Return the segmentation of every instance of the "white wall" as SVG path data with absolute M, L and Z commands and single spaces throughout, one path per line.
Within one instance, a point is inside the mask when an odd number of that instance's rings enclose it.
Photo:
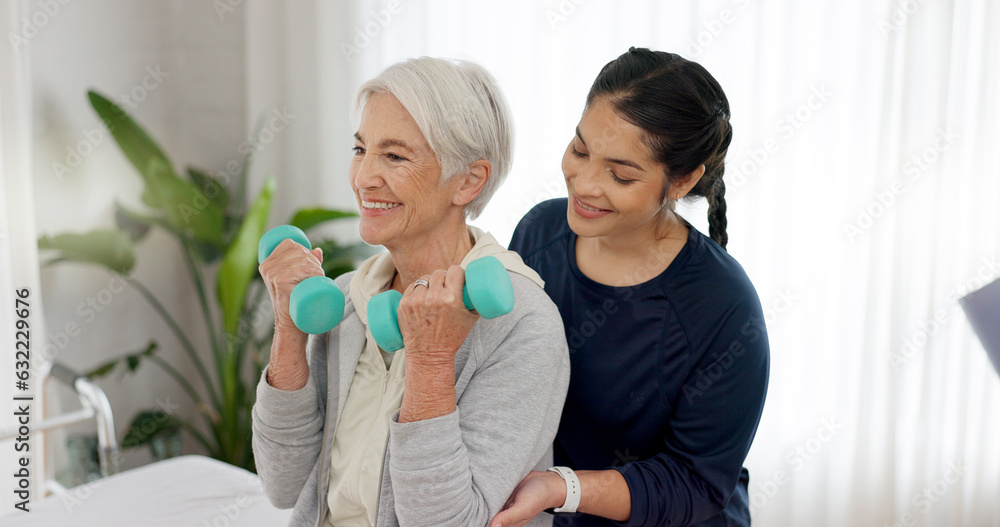
M 96 129 L 98 121 L 85 96 L 91 87 L 113 98 L 128 94 L 136 96 L 131 114 L 158 140 L 179 170 L 190 164 L 212 171 L 222 170 L 228 161 L 241 158 L 236 149 L 247 133 L 244 38 L 246 11 L 238 7 L 220 17 L 210 3 L 197 0 L 95 0 L 67 3 L 29 42 L 34 103 L 34 178 L 38 233 L 51 234 L 113 226 L 113 205 L 116 200 L 141 210 L 141 180 L 110 137 L 89 133 L 96 145 L 89 147 L 86 130 Z M 152 338 L 160 343 L 162 356 L 193 380 L 196 373 L 172 334 L 138 293 L 129 288 L 115 295 L 99 312 L 85 303 L 107 287 L 112 276 L 95 266 L 61 264 L 42 270 L 41 281 L 45 304 L 49 351 L 70 366 L 82 371 L 120 354 L 141 348 Z M 154 292 L 208 358 L 206 335 L 189 277 L 177 246 L 161 231 L 139 242 L 134 276 Z M 115 412 L 119 439 L 136 411 L 155 406 L 157 401 L 179 402 L 181 418 L 198 419 L 189 399 L 159 368 L 149 363 L 135 375 L 101 381 Z M 71 173 L 57 176 L 52 162 L 69 163 L 67 146 L 88 153 Z M 149 461 L 146 449 L 125 455 L 123 469 Z M 199 452 L 199 447 L 190 441 L 185 452 Z M 65 330 L 79 326 L 78 335 L 69 337 Z M 40 9 L 33 1 L 30 10 Z

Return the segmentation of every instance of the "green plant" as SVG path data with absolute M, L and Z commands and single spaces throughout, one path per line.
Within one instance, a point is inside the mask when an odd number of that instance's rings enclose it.
M 175 416 L 167 413 L 161 409 L 141 411 L 133 420 L 121 443 L 122 448 L 136 448 L 144 445 L 149 446 L 154 458 L 160 460 L 179 454 L 182 439 L 181 432 L 183 428 L 182 422 Z
M 251 432 L 250 413 L 255 393 L 254 387 L 267 360 L 273 329 L 269 317 L 257 313 L 267 294 L 257 269 L 257 242 L 266 229 L 276 182 L 268 178 L 252 203 L 247 200 L 247 172 L 252 157 L 245 158 L 240 176 L 225 180 L 193 168 L 186 168 L 186 178 L 179 177 L 163 150 L 124 110 L 99 93 L 89 91 L 89 101 L 145 184 L 142 200 L 148 211 L 135 211 L 115 203 L 116 228 L 40 237 L 39 248 L 55 253 L 44 265 L 66 261 L 96 264 L 118 274 L 148 301 L 174 334 L 197 372 L 201 391 L 175 367 L 157 354 L 158 346 L 152 341 L 145 349 L 118 357 L 98 366 L 88 375 L 99 378 L 116 370 L 134 371 L 145 361 L 153 362 L 171 376 L 195 402 L 209 433 L 205 436 L 193 424 L 175 419 L 151 419 L 155 411 L 142 412 L 132 423 L 126 437 L 135 444 L 144 444 L 139 440 L 165 432 L 160 428 L 180 426 L 208 450 L 212 457 L 253 470 L 253 458 L 249 443 Z M 214 372 L 209 372 L 197 349 L 153 292 L 130 274 L 136 260 L 134 246 L 154 228 L 161 228 L 176 239 L 187 266 L 208 331 Z M 324 250 L 324 270 L 331 278 L 353 269 L 356 262 L 373 251 L 362 243 L 343 246 L 331 239 L 313 243 Z M 354 217 L 356 213 L 320 208 L 299 209 L 288 222 L 306 231 L 324 222 Z M 209 294 L 209 279 L 214 271 L 215 301 Z M 266 320 L 267 328 L 261 328 L 260 318 Z

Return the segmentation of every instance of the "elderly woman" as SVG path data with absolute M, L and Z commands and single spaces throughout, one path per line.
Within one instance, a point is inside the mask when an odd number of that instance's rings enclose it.
M 300 280 L 322 274 L 322 253 L 284 240 L 260 266 L 274 306 L 275 333 L 268 365 L 259 384 L 253 414 L 253 448 L 264 489 L 275 506 L 294 509 L 291 526 L 420 525 L 487 525 L 524 474 L 551 465 L 551 450 L 568 384 L 568 352 L 558 311 L 543 290 L 541 278 L 488 234 L 466 225 L 466 218 L 478 215 L 504 179 L 511 162 L 512 129 L 509 112 L 495 80 L 483 69 L 473 63 L 424 58 L 397 63 L 360 88 L 354 107 L 361 112 L 348 177 L 361 211 L 360 232 L 363 241 L 389 249 L 336 281 L 347 297 L 344 320 L 329 333 L 306 338 L 289 319 L 289 293 Z M 495 255 L 509 271 L 516 303 L 511 313 L 487 321 L 463 306 L 464 265 L 484 255 Z M 390 288 L 403 293 L 398 313 L 404 348 L 392 354 L 379 348 L 367 327 L 366 306 L 371 297 Z

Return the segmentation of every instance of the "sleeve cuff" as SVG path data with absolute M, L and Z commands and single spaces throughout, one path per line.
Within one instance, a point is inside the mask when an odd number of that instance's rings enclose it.
M 418 471 L 439 467 L 442 459 L 449 459 L 458 453 L 462 446 L 459 409 L 441 417 L 406 423 L 398 423 L 399 411 L 397 410 L 390 420 L 391 463 L 395 468 L 405 471 Z M 436 455 L 427 455 L 432 451 Z
M 629 519 L 621 522 L 613 522 L 617 525 L 627 527 L 644 525 L 649 513 L 647 506 L 648 501 L 645 494 L 646 489 L 642 482 L 636 480 L 642 478 L 641 470 L 633 463 L 629 463 L 621 466 L 611 468 L 617 471 L 623 476 L 629 489 L 631 512 Z
M 306 383 L 302 388 L 292 391 L 280 390 L 270 385 L 267 381 L 267 375 L 268 367 L 265 367 L 256 389 L 256 401 L 254 407 L 254 412 L 261 424 L 275 428 L 292 428 L 308 424 L 314 417 L 318 410 L 317 391 L 311 374 L 308 378 Z

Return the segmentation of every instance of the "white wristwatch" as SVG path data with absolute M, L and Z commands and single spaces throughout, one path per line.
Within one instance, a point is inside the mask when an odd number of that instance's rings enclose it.
M 568 467 L 559 466 L 549 468 L 548 471 L 555 472 L 563 478 L 567 486 L 565 503 L 560 507 L 552 510 L 557 513 L 576 513 L 580 503 L 581 495 L 581 485 L 577 476 L 573 470 Z

